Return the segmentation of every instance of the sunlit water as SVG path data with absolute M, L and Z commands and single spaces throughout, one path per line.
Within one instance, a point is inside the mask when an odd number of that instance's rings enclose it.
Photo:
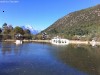
M 21 45 L 17 45 L 12 43 L 0 43 L 0 75 L 100 75 L 100 47 L 96 46 L 97 47 L 85 46 L 76 45 L 61 46 L 57 46 L 49 44 L 37 43 L 25 43 Z

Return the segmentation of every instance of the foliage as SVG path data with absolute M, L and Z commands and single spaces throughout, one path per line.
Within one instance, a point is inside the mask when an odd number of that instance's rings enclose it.
M 19 34 L 19 33 L 23 35 L 24 34 L 24 30 L 20 27 L 18 26 L 14 28 L 14 30 L 15 34 Z
M 7 27 L 7 23 L 4 23 L 2 27 L 4 29 L 8 28 Z
M 15 39 L 15 36 L 16 34 L 22 34 L 23 35 L 23 39 L 32 39 L 32 36 L 30 30 L 27 29 L 26 30 L 24 30 L 20 27 L 19 26 L 16 26 L 14 29 L 12 25 L 7 25 L 7 23 L 5 23 L 2 25 L 2 29 L 0 28 L 0 34 L 2 32 L 2 35 L 0 36 L 0 39 L 6 40 L 6 39 Z M 3 31 L 2 31 L 3 30 Z
M 25 34 L 31 34 L 31 31 L 29 29 L 25 29 L 27 30 L 24 30 Z
M 0 35 L 2 33 L 2 29 L 0 27 Z

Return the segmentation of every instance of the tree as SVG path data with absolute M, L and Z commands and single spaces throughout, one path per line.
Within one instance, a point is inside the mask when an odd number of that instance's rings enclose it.
M 57 34 L 58 32 L 56 28 L 55 28 L 51 30 L 51 33 Z
M 9 34 L 11 34 L 11 30 L 10 30 L 8 25 L 6 24 L 8 23 L 4 23 L 2 26 L 3 39 L 11 39 L 11 35 Z
M 14 28 L 14 32 L 15 34 L 19 34 L 19 33 L 23 35 L 24 34 L 24 30 L 20 27 L 18 26 Z
M 7 27 L 7 23 L 4 23 L 2 27 L 4 29 L 8 28 Z
M 24 30 L 25 35 L 24 33 L 24 39 L 32 39 L 31 32 L 29 29 L 28 29 Z
M 25 34 L 31 34 L 31 31 L 29 29 L 25 29 L 27 30 L 24 30 Z
M 13 30 L 13 26 L 12 25 L 8 25 L 8 29 Z
M 0 35 L 2 33 L 2 29 L 0 27 Z
M 0 27 L 0 34 L 2 33 L 2 29 Z M 2 39 L 2 35 L 0 35 L 0 39 L 1 41 Z
M 3 34 L 9 34 L 11 32 L 8 26 L 7 27 L 7 23 L 4 23 L 2 27 L 3 31 Z

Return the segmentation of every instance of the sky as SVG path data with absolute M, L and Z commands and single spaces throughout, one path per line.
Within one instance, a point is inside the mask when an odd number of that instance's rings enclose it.
M 43 30 L 50 26 L 51 25 L 60 18 L 61 18 L 66 15 L 72 12 L 76 11 L 90 7 L 94 6 L 98 4 L 100 4 L 100 0 L 0 0 L 0 26 L 1 28 L 3 24 L 6 23 L 9 25 L 12 25 L 13 27 L 18 26 L 23 26 L 30 25 L 35 29 L 39 30 Z

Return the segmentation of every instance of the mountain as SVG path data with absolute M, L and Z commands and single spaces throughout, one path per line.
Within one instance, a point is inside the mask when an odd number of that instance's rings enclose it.
M 22 27 L 25 31 L 25 29 L 29 29 L 30 30 L 33 35 L 34 33 L 34 35 L 39 33 L 40 31 L 35 29 L 31 26 L 29 25 L 25 25 L 27 26 L 21 26 L 21 29 Z
M 100 37 L 100 4 L 98 5 L 96 5 L 96 6 L 85 9 L 83 9 L 79 11 L 77 11 L 70 13 L 67 15 L 59 19 L 54 23 L 46 29 L 40 33 L 46 32 L 48 35 L 53 36 L 57 36 L 57 35 L 67 38 L 72 38 L 77 35 L 82 36 L 92 37 L 90 38 L 97 36 L 95 37 Z

